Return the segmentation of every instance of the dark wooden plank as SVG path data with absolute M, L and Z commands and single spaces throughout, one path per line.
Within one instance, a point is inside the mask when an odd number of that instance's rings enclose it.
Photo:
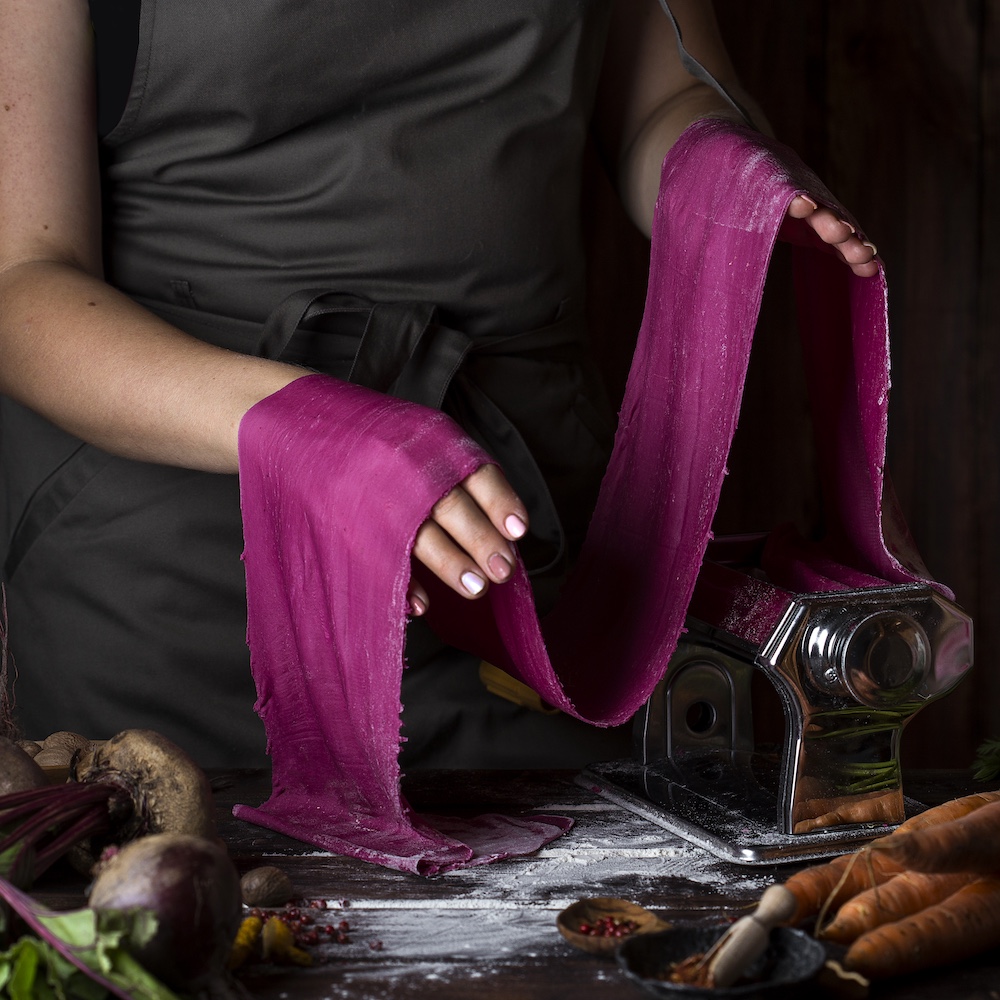
M 982 243 L 982 254 L 978 276 L 979 300 L 976 365 L 978 378 L 975 387 L 978 410 L 974 439 L 977 491 L 970 516 L 975 520 L 978 535 L 980 612 L 977 620 L 978 666 L 976 680 L 976 734 L 1000 737 L 1000 615 L 1000 502 L 1000 390 L 1000 251 L 1000 2 L 989 0 L 982 5 L 982 76 L 981 103 L 982 154 L 979 186 L 982 202 L 978 220 Z
M 628 841 L 636 851 L 634 858 L 620 858 L 620 878 L 613 893 L 644 903 L 671 920 L 715 922 L 736 917 L 759 894 L 760 884 L 788 870 L 782 866 L 755 872 L 707 859 L 639 820 L 622 815 L 574 784 L 570 775 L 525 772 L 425 776 L 410 792 L 425 805 L 451 804 L 475 809 L 494 802 L 518 809 L 572 808 L 580 823 L 563 848 L 556 845 L 534 857 L 430 880 L 397 875 L 339 859 L 314 859 L 318 870 L 331 865 L 341 878 L 353 868 L 352 892 L 365 886 L 368 895 L 343 912 L 351 923 L 352 945 L 327 947 L 328 963 L 311 972 L 260 971 L 244 979 L 254 996 L 262 999 L 348 997 L 372 1000 L 394 997 L 514 996 L 542 1000 L 570 995 L 596 1000 L 644 995 L 610 961 L 578 953 L 557 935 L 553 918 L 566 899 L 609 892 L 609 881 L 595 881 L 588 853 Z M 1000 955 L 989 955 L 973 962 L 880 987 L 879 996 L 897 1000 L 984 995 L 994 982 Z M 939 770 L 915 775 L 907 784 L 912 793 L 931 803 L 976 789 L 966 776 Z M 643 845 L 675 850 L 678 869 L 673 878 L 649 874 L 650 856 L 640 857 Z M 537 869 L 546 866 L 578 869 L 570 883 L 556 877 L 546 886 Z M 562 848 L 575 860 L 552 858 Z M 519 867 L 534 873 L 520 880 L 515 873 Z
M 310 971 L 255 970 L 243 981 L 259 1000 L 339 998 L 382 1000 L 388 997 L 521 997 L 540 1000 L 575 995 L 591 1000 L 644 995 L 608 960 L 578 953 L 556 933 L 554 917 L 566 903 L 584 895 L 616 894 L 644 904 L 673 921 L 713 923 L 740 915 L 768 881 L 794 870 L 782 865 L 749 870 L 721 862 L 597 798 L 575 784 L 572 773 L 486 772 L 459 775 L 439 772 L 418 776 L 409 786 L 410 798 L 429 809 L 447 805 L 465 813 L 498 806 L 517 812 L 560 808 L 578 820 L 576 831 L 534 856 L 430 879 L 407 876 L 340 858 L 317 856 L 302 845 L 226 818 L 235 789 L 220 797 L 220 813 L 229 842 L 283 844 L 278 864 L 296 873 L 314 896 L 320 887 L 351 897 L 350 906 L 332 912 L 350 921 L 352 943 L 323 948 L 324 965 Z M 964 965 L 880 987 L 879 995 L 894 1000 L 971 996 L 993 985 L 1000 955 L 990 955 Z M 910 793 L 931 804 L 981 788 L 965 775 L 938 771 L 915 774 L 906 783 Z M 260 776 L 240 791 L 244 798 L 266 790 L 265 777 Z
M 556 912 L 578 898 L 585 881 L 589 895 L 627 896 L 643 904 L 694 913 L 735 900 L 753 898 L 772 873 L 770 866 L 758 871 L 726 863 L 576 785 L 573 772 L 431 772 L 408 784 L 408 798 L 420 811 L 467 815 L 493 810 L 511 814 L 556 813 L 574 818 L 574 830 L 531 856 L 461 870 L 431 879 L 378 868 L 319 851 L 292 839 L 233 819 L 229 813 L 233 801 L 261 801 L 267 790 L 265 775 L 241 776 L 239 784 L 219 792 L 220 833 L 241 871 L 258 863 L 263 849 L 310 898 L 351 902 L 352 906 L 385 907 L 390 901 L 413 899 L 461 911 L 470 906 L 506 908 L 516 905 Z
M 593 1000 L 638 1000 L 649 995 L 625 978 L 611 961 L 594 959 L 572 953 L 567 944 L 557 955 L 528 962 L 491 964 L 429 963 L 414 966 L 364 965 L 338 962 L 314 974 L 282 974 L 252 978 L 246 981 L 256 1000 L 341 1000 L 382 1000 L 431 996 L 448 1000 L 466 1000 L 470 997 L 528 1000 L 565 1000 L 568 996 Z M 879 985 L 875 995 L 881 1000 L 994 1000 L 1000 954 L 994 953 L 952 969 L 940 970 Z

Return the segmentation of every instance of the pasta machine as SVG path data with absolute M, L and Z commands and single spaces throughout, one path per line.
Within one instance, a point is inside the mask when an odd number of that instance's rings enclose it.
M 790 593 L 769 583 L 754 563 L 754 540 L 713 543 L 696 585 L 684 632 L 663 679 L 635 719 L 634 758 L 591 765 L 580 777 L 581 783 L 729 860 L 745 864 L 806 859 L 849 850 L 884 833 L 918 806 L 903 795 L 899 745 L 905 725 L 921 708 L 952 690 L 973 663 L 972 619 L 935 587 L 921 583 Z M 784 735 L 775 745 L 756 745 L 752 688 L 763 680 L 776 692 L 784 719 Z

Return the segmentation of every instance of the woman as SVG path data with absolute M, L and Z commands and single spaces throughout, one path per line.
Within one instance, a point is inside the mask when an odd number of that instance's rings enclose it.
M 247 665 L 236 474 L 238 426 L 247 409 L 315 368 L 432 403 L 442 394 L 444 407 L 486 445 L 521 438 L 500 460 L 513 482 L 485 466 L 440 501 L 417 535 L 409 600 L 415 618 L 427 610 L 430 575 L 473 601 L 510 576 L 515 540 L 535 569 L 556 581 L 583 532 L 607 451 L 611 414 L 583 348 L 582 270 L 578 216 L 581 161 L 589 123 L 633 221 L 648 234 L 663 156 L 686 126 L 700 116 L 738 114 L 716 90 L 686 74 L 669 21 L 655 0 L 482 4 L 368 2 L 315 5 L 271 0 L 253 6 L 145 0 L 121 7 L 141 12 L 136 39 L 113 53 L 98 17 L 96 87 L 104 101 L 110 72 L 135 56 L 128 99 L 100 140 L 95 115 L 95 51 L 89 6 L 82 0 L 10 0 L 0 8 L 0 389 L 7 397 L 0 420 L 10 641 L 19 670 L 16 710 L 31 736 L 66 727 L 98 737 L 135 724 L 161 729 L 207 764 L 254 763 L 262 748 Z M 673 2 L 687 48 L 731 91 L 739 91 L 707 0 Z M 861 275 L 875 274 L 874 249 L 833 213 L 800 196 L 789 209 Z M 427 345 L 430 361 L 417 369 L 385 362 L 385 344 Z M 426 389 L 450 351 L 462 361 L 456 377 Z

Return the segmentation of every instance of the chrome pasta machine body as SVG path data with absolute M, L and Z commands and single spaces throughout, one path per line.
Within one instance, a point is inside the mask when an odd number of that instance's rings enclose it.
M 904 727 L 920 709 L 952 690 L 973 663 L 973 632 L 970 618 L 934 585 L 918 583 L 801 593 L 785 592 L 764 580 L 748 556 L 754 546 L 745 541 L 721 546 L 721 561 L 705 560 L 690 606 L 686 628 L 661 682 L 635 718 L 634 759 L 591 765 L 580 781 L 726 858 L 748 864 L 823 856 L 872 839 L 902 821 L 913 806 L 904 795 L 899 748 Z M 776 692 L 784 720 L 783 738 L 773 744 L 757 746 L 753 705 L 762 679 Z M 759 613 L 749 618 L 742 611 L 751 603 Z

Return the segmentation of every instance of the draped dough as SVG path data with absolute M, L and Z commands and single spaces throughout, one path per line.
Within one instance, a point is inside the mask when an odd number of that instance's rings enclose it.
M 438 498 L 489 458 L 438 412 L 319 375 L 302 378 L 248 411 L 239 433 L 251 661 L 273 764 L 273 795 L 261 807 L 237 806 L 236 815 L 325 848 L 404 870 L 428 874 L 535 850 L 571 825 L 559 817 L 455 819 L 415 814 L 399 791 L 400 690 L 410 553 L 416 531 Z M 597 725 L 626 721 L 654 690 L 676 645 L 709 539 L 735 428 L 770 255 L 792 198 L 803 191 L 834 205 L 832 197 L 790 150 L 742 126 L 716 120 L 691 125 L 665 160 L 653 231 L 648 296 L 613 452 L 581 558 L 554 611 L 539 622 L 523 567 L 479 602 L 465 602 L 441 587 L 432 594 L 432 623 L 444 638 L 519 676 L 553 706 Z M 815 554 L 795 544 L 777 553 L 803 583 L 827 589 L 873 580 L 906 581 L 924 575 L 893 507 L 883 524 L 888 351 L 884 276 L 861 280 L 815 245 L 801 250 L 809 260 L 807 379 L 820 384 L 818 443 L 828 453 L 829 546 Z M 846 568 L 836 580 L 821 575 L 828 562 Z

